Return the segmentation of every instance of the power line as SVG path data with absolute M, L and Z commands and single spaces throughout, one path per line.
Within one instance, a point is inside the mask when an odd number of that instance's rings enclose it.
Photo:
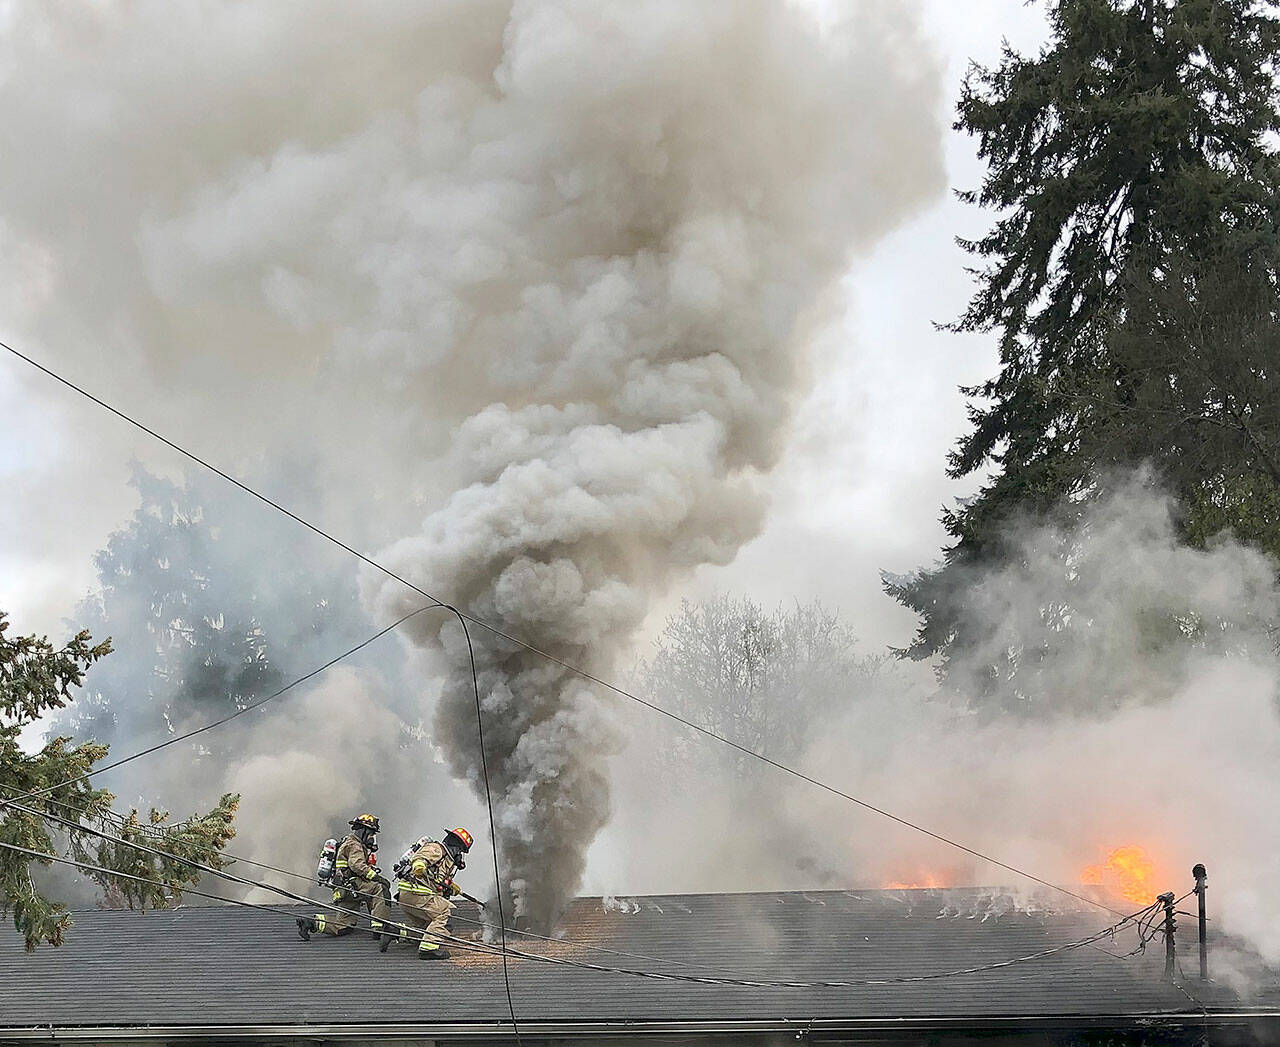
M 1000 961 L 978 967 L 921 976 L 903 976 L 899 978 L 803 982 L 758 979 L 668 975 L 542 956 L 504 947 L 512 955 L 549 962 L 564 963 L 589 969 L 704 984 L 717 984 L 764 988 L 849 987 L 855 985 L 897 984 L 901 982 L 925 981 L 1003 967 L 1073 948 L 1083 947 L 1109 936 L 1131 922 L 1142 923 L 1161 903 L 1157 901 L 1134 913 L 1123 915 L 1120 921 L 1087 938 L 1009 961 Z M 189 858 L 171 854 L 148 845 L 124 839 L 91 827 L 77 824 L 53 815 L 15 804 L 18 808 L 31 814 L 143 852 L 174 860 L 195 869 L 244 886 L 255 887 L 295 901 L 307 903 L 335 912 L 352 914 L 352 910 L 303 897 L 279 886 L 234 875 Z M 456 936 L 440 935 L 447 941 L 461 942 Z M 389 925 L 405 931 L 406 926 L 390 921 Z M 658 957 L 644 957 L 660 963 L 670 962 Z M 105 874 L 118 875 L 111 870 L 101 869 Z M 237 899 L 219 899 L 238 904 Z M 150 882 L 183 890 L 156 881 Z
M 733 976 L 741 973 L 717 966 L 615 949 L 568 937 L 554 937 L 512 927 L 505 929 L 505 933 L 558 945 L 566 945 L 587 951 L 662 964 L 719 971 Z M 300 873 L 222 850 L 218 853 L 229 865 L 241 863 L 305 881 L 311 886 L 317 882 L 314 874 Z M 112 810 L 92 812 L 67 802 L 45 797 L 44 803 L 62 808 L 63 810 L 93 818 L 101 818 L 122 828 L 127 819 Z M 449 920 L 481 928 L 491 926 L 484 921 L 453 914 Z M 171 852 L 158 852 L 179 862 L 185 860 Z M 145 831 L 150 827 L 141 822 L 135 829 Z M 264 888 L 273 888 L 277 885 L 264 883 Z M 69 821 L 65 825 L 75 824 Z
M 439 605 L 434 604 L 417 608 L 375 633 L 356 645 L 262 699 L 245 706 L 226 716 L 197 728 L 172 737 L 143 750 L 131 754 L 113 762 L 92 769 L 83 774 L 41 789 L 32 791 L 7 800 L 0 798 L 0 805 L 40 797 L 85 780 L 95 775 L 117 768 L 142 757 L 220 726 L 240 716 L 257 709 L 361 650 L 416 615 Z
M 639 704 L 695 731 L 822 790 L 986 862 L 1116 915 L 1123 915 L 1118 910 L 984 853 L 836 788 L 646 700 L 470 614 L 454 607 L 239 480 L 102 400 L 90 392 L 1 341 L 1 348 L 68 388 L 78 393 L 122 420 L 156 439 L 185 457 L 220 476 L 239 489 L 273 508 L 382 573 L 433 602 L 454 612 L 458 617 L 562 667 L 580 677 Z
M 510 934 L 558 945 L 565 945 L 591 952 L 647 961 L 654 963 L 717 971 L 737 978 L 742 974 L 719 966 L 614 949 L 573 938 L 548 936 L 517 928 L 506 928 L 503 923 L 504 936 Z M 1147 910 L 1141 910 L 1128 918 L 1137 924 L 1139 945 L 1126 954 L 1114 953 L 1095 944 L 1087 943 L 1092 948 L 1114 959 L 1123 960 L 1145 951 L 1145 947 L 1155 935 L 1164 933 L 1164 926 L 1150 922 L 1160 913 L 1149 906 Z M 228 864 L 242 863 L 315 884 L 315 875 L 302 873 L 261 862 L 223 850 L 218 855 L 229 860 Z M 94 817 L 104 814 L 116 815 L 114 811 L 92 813 L 66 802 L 46 799 L 45 803 L 52 803 L 69 811 Z M 490 926 L 483 921 L 453 914 L 449 920 L 481 928 Z M 190 861 L 171 853 L 155 850 L 156 853 L 180 862 Z M 261 889 L 274 890 L 277 885 L 255 881 L 240 881 L 252 882 Z M 1174 901 L 1176 905 L 1194 893 L 1193 889 Z M 130 841 L 119 839 L 120 844 L 132 845 Z M 68 821 L 63 823 L 68 826 L 76 824 Z M 220 898 L 216 900 L 236 901 Z
M 0 347 L 56 381 L 78 393 L 122 420 L 164 444 L 190 460 L 211 471 L 244 492 L 270 506 L 309 530 L 383 573 L 438 604 L 443 602 L 369 557 L 232 476 L 206 460 L 189 451 L 99 398 L 87 390 L 53 371 L 4 342 L 0 342 Z
M 497 839 L 490 782 L 484 741 L 482 708 L 473 646 L 466 620 L 458 609 L 446 604 L 447 609 L 456 615 L 464 633 L 468 649 L 471 675 L 473 686 L 480 758 L 490 831 L 492 852 L 494 864 L 494 879 L 502 955 L 502 968 L 504 987 L 514 1034 L 519 1047 L 521 1040 L 511 991 L 507 958 L 507 942 Z
M 1120 921 L 1089 936 L 1022 956 L 966 968 L 919 975 L 879 978 L 824 980 L 800 980 L 721 978 L 602 965 L 561 957 L 547 956 L 516 949 L 503 950 L 513 956 L 531 961 L 640 978 L 717 986 L 751 988 L 845 988 L 902 984 L 932 981 L 1002 969 L 1091 945 L 1147 913 L 1146 908 L 1125 917 Z M 105 875 L 177 890 L 194 895 L 292 918 L 294 914 L 271 906 L 212 894 L 195 889 L 175 888 L 164 882 L 38 851 L 0 841 L 0 848 L 25 854 L 38 860 L 58 862 Z M 462 949 L 492 954 L 500 950 L 480 943 L 467 941 L 451 935 L 439 936 Z M 335 912 L 348 913 L 352 911 L 309 899 L 297 899 Z M 415 931 L 405 925 L 384 921 L 384 926 L 392 926 L 404 931 Z M 267 884 L 259 884 L 264 888 L 291 896 Z M 128 840 L 119 842 L 134 846 Z M 211 869 L 215 875 L 224 875 Z

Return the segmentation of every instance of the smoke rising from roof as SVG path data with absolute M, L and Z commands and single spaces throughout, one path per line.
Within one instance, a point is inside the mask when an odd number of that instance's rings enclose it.
M 611 672 L 654 597 L 699 563 L 725 563 L 759 528 L 766 506 L 756 481 L 775 464 L 805 380 L 804 342 L 852 258 L 942 189 L 937 70 L 925 54 L 911 8 L 873 0 L 822 31 L 802 8 L 773 0 L 697 5 L 670 0 L 469 0 L 465 3 L 176 7 L 162 2 L 84 10 L 18 6 L 6 41 L 17 74 L 1 85 L 7 138 L 37 160 L 0 173 L 5 238 L 25 261 L 29 329 L 64 352 L 152 374 L 166 395 L 148 415 L 158 427 L 215 437 L 229 452 L 307 445 L 326 462 L 324 520 L 364 542 L 383 543 L 391 567 L 558 655 L 601 673 Z M 594 695 L 555 667 L 482 636 L 478 654 L 504 855 L 520 911 L 545 926 L 580 882 L 586 848 L 611 811 L 602 759 L 617 740 Z M 442 654 L 448 678 L 434 722 L 455 773 L 477 781 L 469 662 L 448 624 L 420 625 L 416 642 Z M 412 597 L 369 577 L 364 598 L 376 618 L 403 613 Z
M 0 165 L 0 291 L 10 332 L 164 429 L 219 452 L 219 462 L 305 447 L 320 465 L 318 518 L 358 544 L 381 545 L 395 568 L 566 659 L 611 677 L 641 614 L 693 564 L 728 560 L 766 510 L 753 480 L 772 466 L 805 379 L 802 345 L 843 265 L 940 188 L 937 78 L 903 3 L 867 3 L 821 38 L 798 9 L 779 4 L 415 2 L 378 4 L 6 6 L 0 70 L 0 141 L 24 162 Z M 1177 548 L 1162 500 L 1136 490 L 1087 517 L 1083 559 L 1064 577 L 1060 528 L 1025 528 L 1019 567 L 970 579 L 971 613 L 988 624 L 988 645 L 955 668 L 956 692 L 942 697 L 891 672 L 864 684 L 839 720 L 814 719 L 801 764 L 823 778 L 1039 873 L 1068 881 L 1107 846 L 1141 840 L 1177 884 L 1203 859 L 1224 924 L 1280 959 L 1274 891 L 1280 842 L 1272 785 L 1280 741 L 1267 623 L 1276 621 L 1275 577 L 1259 556 L 1228 542 L 1203 552 Z M 505 851 L 524 912 L 548 920 L 590 860 L 593 890 L 711 890 L 881 883 L 930 873 L 993 879 L 905 831 L 765 778 L 727 787 L 710 761 L 656 798 L 636 753 L 671 740 L 643 709 L 617 718 L 557 669 L 479 635 L 481 677 Z M 181 793 L 192 777 L 178 754 L 144 776 L 179 817 L 225 787 L 245 790 L 238 849 L 304 870 L 316 841 L 343 824 L 354 793 L 324 784 L 346 733 L 358 730 L 359 806 L 379 809 L 397 844 L 463 819 L 400 725 L 378 711 L 431 702 L 345 673 L 294 704 L 278 705 L 205 797 Z M 95 445 L 39 490 L 10 498 L 38 533 L 82 522 L 122 484 L 125 443 L 71 406 Z M 435 732 L 456 774 L 478 781 L 469 674 L 457 629 L 442 619 L 416 636 L 430 669 L 448 674 Z M 1028 714 L 1015 723 L 981 722 L 966 707 L 995 651 L 1042 652 L 995 694 Z M 404 607 L 405 595 L 367 578 L 367 609 L 381 625 Z M 315 554 L 285 527 L 272 550 L 307 564 Z M 1213 624 L 1190 642 L 1161 633 L 1176 616 Z M 255 548 L 253 585 L 272 585 L 279 567 Z M 624 732 L 636 746 L 610 769 L 603 758 Z M 1075 614 L 1065 621 L 1042 617 L 1068 590 Z M 281 477 L 269 490 L 296 504 L 293 482 Z M 115 661 L 134 656 L 119 634 Z

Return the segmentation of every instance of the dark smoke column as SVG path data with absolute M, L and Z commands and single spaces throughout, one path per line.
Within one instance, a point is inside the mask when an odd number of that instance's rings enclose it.
M 593 408 L 552 409 L 540 406 L 520 410 L 492 407 L 460 427 L 458 451 L 475 469 L 476 482 L 460 491 L 426 522 L 424 534 L 395 548 L 393 562 L 410 562 L 421 577 L 437 580 L 470 613 L 564 661 L 606 678 L 614 672 L 613 655 L 643 618 L 652 589 L 672 573 L 706 561 L 725 561 L 758 524 L 760 500 L 724 469 L 724 429 L 704 416 L 625 430 L 594 419 L 603 412 Z M 617 740 L 605 707 L 611 697 L 556 663 L 479 627 L 472 626 L 504 873 L 509 878 L 515 913 L 548 928 L 581 880 L 585 851 L 610 814 L 605 761 Z M 482 789 L 470 661 L 460 628 L 450 615 L 417 618 L 425 640 L 442 646 L 449 668 L 433 726 L 454 772 Z M 685 373 L 705 362 L 683 361 L 677 369 Z
M 406 353 L 401 391 L 418 396 L 424 426 L 458 418 L 445 459 L 430 464 L 431 476 L 451 476 L 453 492 L 414 535 L 381 554 L 394 569 L 494 625 L 572 664 L 609 678 L 655 597 L 700 564 L 728 562 L 759 529 L 766 508 L 760 480 L 776 462 L 804 382 L 806 336 L 824 319 L 823 300 L 858 248 L 871 243 L 940 183 L 931 76 L 897 5 L 873 5 L 824 37 L 796 4 L 748 0 L 725 4 L 563 2 L 513 3 L 494 69 L 442 83 L 423 98 L 413 155 L 419 178 L 375 308 L 389 329 L 419 320 L 421 333 L 370 330 L 367 340 Z M 603 694 L 553 663 L 474 629 L 503 867 L 517 912 L 545 930 L 580 885 L 587 848 L 610 814 L 605 761 L 615 742 Z M 469 662 L 457 623 L 416 619 L 417 643 L 443 652 L 448 674 L 434 726 L 454 773 L 480 784 Z M 365 594 L 379 617 L 415 606 L 401 586 L 371 577 Z

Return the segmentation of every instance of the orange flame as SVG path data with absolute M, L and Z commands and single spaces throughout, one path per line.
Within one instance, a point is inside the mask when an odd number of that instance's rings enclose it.
M 1140 845 L 1126 845 L 1110 851 L 1103 863 L 1086 867 L 1080 874 L 1081 884 L 1104 887 L 1116 891 L 1127 900 L 1139 905 L 1147 905 L 1153 901 L 1158 893 L 1155 884 L 1156 866 Z
M 932 866 L 924 864 L 904 863 L 889 872 L 881 889 L 894 890 L 929 889 L 942 889 L 954 887 L 969 880 L 968 874 L 960 867 L 948 867 L 944 865 Z
M 909 889 L 932 889 L 943 888 L 951 886 L 940 877 L 930 874 L 925 874 L 922 878 L 911 882 L 892 880 L 884 883 L 884 889 L 894 890 Z

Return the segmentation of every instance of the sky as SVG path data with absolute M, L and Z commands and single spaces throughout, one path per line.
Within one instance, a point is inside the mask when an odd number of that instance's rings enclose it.
M 844 615 L 870 651 L 908 639 L 914 619 L 879 591 L 879 570 L 906 571 L 933 561 L 945 538 L 938 519 L 942 506 L 973 491 L 975 478 L 953 481 L 944 475 L 946 453 L 964 428 L 964 401 L 958 386 L 982 379 L 996 366 L 991 338 L 940 333 L 934 325 L 958 315 L 972 287 L 954 237 L 982 232 L 987 218 L 946 194 L 939 195 L 857 261 L 842 283 L 841 317 L 818 337 L 811 392 L 799 411 L 781 463 L 767 479 L 772 501 L 763 531 L 725 567 L 703 567 L 675 586 L 651 609 L 650 630 L 681 600 L 724 591 L 770 604 L 817 599 Z M 47 388 L 32 398 L 33 378 L 13 359 L 0 362 L 0 480 L 18 494 L 0 513 L 0 592 L 18 629 L 56 634 L 93 579 L 91 555 L 136 504 L 127 480 L 127 460 L 132 454 L 156 468 L 174 469 L 173 457 L 83 401 Z M 925 0 L 920 9 L 926 33 L 944 66 L 944 107 L 952 106 L 968 61 L 991 62 L 1005 37 L 1018 49 L 1034 49 L 1045 36 L 1042 10 L 1015 0 Z M 132 398 L 127 359 L 88 369 L 50 344 L 16 346 L 89 382 L 106 396 L 183 436 L 181 418 L 164 419 L 163 403 Z M 976 186 L 982 171 L 971 139 L 948 130 L 945 139 L 946 180 L 953 189 Z M 38 258 L 9 273 L 0 307 L 19 310 L 41 290 Z M 818 3 L 822 16 L 839 16 L 840 4 Z M 228 397 L 223 409 L 234 419 L 237 405 Z M 0 338 L 15 337 L 0 316 Z
M 845 279 L 848 307 L 842 326 L 828 340 L 812 394 L 801 412 L 789 455 L 774 476 L 776 499 L 767 529 L 728 567 L 701 571 L 696 583 L 706 591 L 744 592 L 767 604 L 815 598 L 843 612 L 870 651 L 906 642 L 914 629 L 915 616 L 879 593 L 879 571 L 901 573 L 932 564 L 947 539 L 939 518 L 943 507 L 973 493 L 977 479 L 950 480 L 944 475 L 946 455 L 966 426 L 961 387 L 993 375 L 998 360 L 991 337 L 950 333 L 934 328 L 961 313 L 972 289 L 965 253 L 953 242 L 956 236 L 973 237 L 985 231 L 988 217 L 947 193 L 885 239 Z M 968 62 L 991 63 L 998 55 L 1002 37 L 1018 51 L 1032 51 L 1043 42 L 1046 30 L 1042 7 L 1013 0 L 933 0 L 923 6 L 924 24 L 945 63 L 946 102 L 953 105 Z M 957 191 L 978 186 L 983 170 L 970 137 L 949 130 L 944 144 L 948 184 Z

